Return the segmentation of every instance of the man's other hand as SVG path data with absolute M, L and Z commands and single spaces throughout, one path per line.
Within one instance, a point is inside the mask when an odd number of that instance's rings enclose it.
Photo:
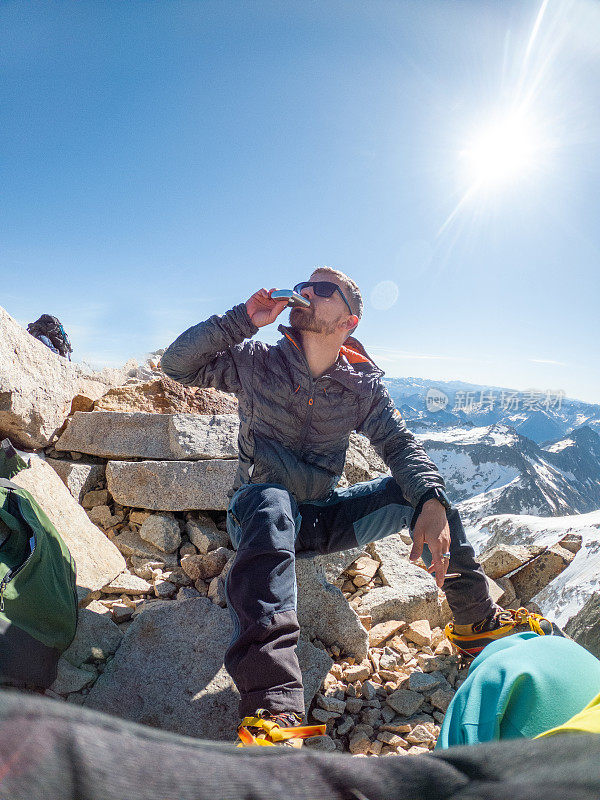
M 246 308 L 249 316 L 252 322 L 256 327 L 260 328 L 272 323 L 286 307 L 288 303 L 287 299 L 279 300 L 272 299 L 270 295 L 275 289 L 267 291 L 264 287 L 252 295 L 246 302 Z
M 413 531 L 413 545 L 410 555 L 410 560 L 415 561 L 421 556 L 424 544 L 428 545 L 432 555 L 432 562 L 428 570 L 429 574 L 435 572 L 436 585 L 442 588 L 449 562 L 449 558 L 442 558 L 443 554 L 448 553 L 450 549 L 450 533 L 445 508 L 437 499 L 433 498 L 425 502 L 415 524 Z

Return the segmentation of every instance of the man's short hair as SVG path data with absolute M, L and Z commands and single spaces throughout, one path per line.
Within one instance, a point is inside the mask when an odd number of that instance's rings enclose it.
M 343 285 L 344 293 L 353 312 L 357 316 L 360 322 L 363 311 L 363 302 L 360 290 L 355 281 L 344 273 L 340 271 L 327 266 L 317 267 L 313 270 L 313 274 L 315 273 L 326 274 L 334 277 Z

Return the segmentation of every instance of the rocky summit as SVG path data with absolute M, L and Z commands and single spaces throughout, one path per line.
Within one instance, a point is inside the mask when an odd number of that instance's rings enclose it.
M 75 703 L 169 731 L 210 739 L 234 741 L 239 695 L 222 661 L 232 631 L 223 584 L 236 554 L 226 532 L 225 513 L 237 460 L 237 400 L 223 393 L 178 386 L 161 374 L 156 357 L 142 367 L 130 362 L 121 370 L 87 372 L 52 353 L 0 308 L 0 439 L 9 437 L 29 466 L 12 479 L 33 495 L 60 532 L 76 561 L 80 612 L 75 640 L 60 659 L 58 677 L 46 694 L 59 702 Z M 326 733 L 305 743 L 313 749 L 348 752 L 358 757 L 399 756 L 425 753 L 434 748 L 445 712 L 468 667 L 453 651 L 442 630 L 450 615 L 447 602 L 422 564 L 409 563 L 410 537 L 406 529 L 368 546 L 328 555 L 304 553 L 296 559 L 300 637 L 298 653 L 304 684 L 308 723 L 325 723 Z M 599 523 L 596 511 L 583 527 L 540 524 L 544 537 L 535 537 L 530 521 L 521 537 L 517 514 L 488 516 L 473 529 L 494 597 L 507 608 L 549 599 L 557 585 L 573 586 L 568 576 L 596 552 L 592 543 Z M 349 485 L 387 473 L 386 467 L 365 438 L 353 433 L 341 485 Z M 590 590 L 571 611 L 573 636 L 597 650 L 597 600 Z

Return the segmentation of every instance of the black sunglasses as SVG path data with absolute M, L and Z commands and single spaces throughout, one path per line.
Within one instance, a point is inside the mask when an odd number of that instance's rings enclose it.
M 349 310 L 350 314 L 354 315 L 354 313 L 348 301 L 338 285 L 329 281 L 304 281 L 306 282 L 301 282 L 294 286 L 294 292 L 300 294 L 303 289 L 310 287 L 312 287 L 315 295 L 320 297 L 329 298 L 337 291 L 343 299 Z

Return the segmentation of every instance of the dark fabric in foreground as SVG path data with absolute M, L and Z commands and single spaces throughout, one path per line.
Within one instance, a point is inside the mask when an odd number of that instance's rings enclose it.
M 456 748 L 426 756 L 371 758 L 354 758 L 348 755 L 324 754 L 309 750 L 293 751 L 278 747 L 244 749 L 173 735 L 51 699 L 5 690 L 0 692 L 0 797 L 15 800 L 151 800 L 284 800 L 430 800 L 434 798 L 469 800 L 537 800 L 596 800 L 600 795 L 600 736 L 591 734 L 556 736 L 534 741 L 514 741 Z

